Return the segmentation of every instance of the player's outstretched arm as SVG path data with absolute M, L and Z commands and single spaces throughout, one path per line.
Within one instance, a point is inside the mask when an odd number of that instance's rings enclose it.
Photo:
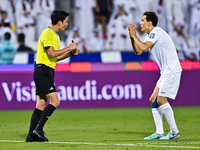
M 141 40 L 137 37 L 136 33 L 135 24 L 134 26 L 131 22 L 128 27 L 130 39 L 131 39 L 131 43 L 134 51 L 136 55 L 141 55 L 142 53 L 147 51 L 153 44 L 152 42 L 148 41 L 144 42 L 140 41 Z

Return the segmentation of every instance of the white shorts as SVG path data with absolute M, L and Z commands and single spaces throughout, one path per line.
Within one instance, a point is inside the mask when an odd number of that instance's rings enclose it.
M 160 89 L 159 90 L 158 96 L 167 97 L 171 99 L 175 99 L 176 96 L 179 88 L 181 76 L 181 72 L 175 73 L 172 72 L 168 74 L 161 74 L 161 75 L 158 81 L 157 82 L 156 86 Z

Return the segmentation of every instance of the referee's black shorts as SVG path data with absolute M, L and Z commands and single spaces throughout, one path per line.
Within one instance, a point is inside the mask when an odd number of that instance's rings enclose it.
M 34 79 L 36 86 L 36 95 L 38 95 L 42 97 L 48 94 L 53 92 L 57 92 L 54 84 L 54 69 L 51 68 L 47 66 L 42 64 L 38 64 L 35 69 L 34 72 Z

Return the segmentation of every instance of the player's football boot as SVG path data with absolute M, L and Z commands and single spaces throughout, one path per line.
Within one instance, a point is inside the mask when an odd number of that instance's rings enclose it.
M 163 134 L 153 133 L 153 134 L 149 136 L 144 138 L 144 140 L 149 140 L 156 139 L 160 139 L 160 138 L 165 136 L 164 132 Z
M 39 139 L 31 135 L 28 135 L 26 138 L 26 142 L 41 142 Z
M 45 137 L 44 132 L 45 131 L 35 129 L 35 131 L 34 129 L 32 135 L 39 139 L 40 141 L 49 142 L 49 140 Z
M 172 134 L 170 131 L 167 135 L 159 139 L 162 140 L 166 140 L 175 139 L 179 139 L 180 137 L 180 132 L 176 133 L 177 134 Z

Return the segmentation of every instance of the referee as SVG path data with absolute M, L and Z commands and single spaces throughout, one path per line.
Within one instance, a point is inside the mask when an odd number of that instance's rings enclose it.
M 67 47 L 60 49 L 60 38 L 57 32 L 59 31 L 63 32 L 69 23 L 67 23 L 68 19 L 69 13 L 62 10 L 54 10 L 51 15 L 51 26 L 46 29 L 41 33 L 38 43 L 37 50 L 37 54 L 34 72 L 34 79 L 36 86 L 36 98 L 37 96 L 36 107 L 34 111 L 31 118 L 29 132 L 26 139 L 26 142 L 44 141 L 48 142 L 49 140 L 44 136 L 43 128 L 46 122 L 54 111 L 59 105 L 60 103 L 54 83 L 54 71 L 56 64 L 56 62 L 67 58 L 71 56 L 78 55 L 79 53 L 79 49 L 77 49 L 77 42 L 71 44 Z M 45 105 L 49 99 L 49 103 L 47 106 Z

